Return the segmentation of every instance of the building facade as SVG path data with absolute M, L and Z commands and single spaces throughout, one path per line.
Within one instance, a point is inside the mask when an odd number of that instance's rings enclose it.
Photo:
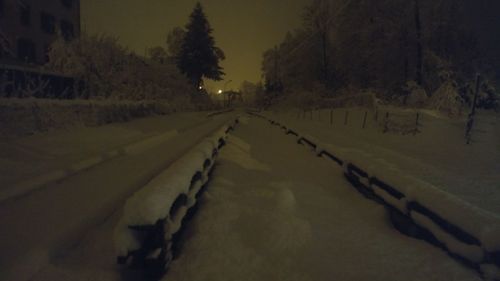
M 0 43 L 2 48 L 0 50 L 0 62 L 11 64 L 44 64 L 47 60 L 47 52 L 51 43 L 60 35 L 69 40 L 80 35 L 80 0 L 0 0 Z

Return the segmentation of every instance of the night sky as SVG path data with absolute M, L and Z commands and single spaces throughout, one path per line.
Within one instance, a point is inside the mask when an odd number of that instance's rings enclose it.
M 300 25 L 303 6 L 310 0 L 206 0 L 201 2 L 214 31 L 217 46 L 225 50 L 226 58 L 222 65 L 226 73 L 225 80 L 234 80 L 227 86 L 237 90 L 244 79 L 254 82 L 260 81 L 261 54 L 267 49 L 282 41 L 287 31 L 292 30 Z M 87 0 L 82 2 L 82 29 L 91 34 L 102 32 L 116 36 L 120 39 L 120 43 L 139 54 L 144 54 L 147 47 L 158 46 L 165 46 L 167 32 L 176 26 L 185 26 L 197 0 L 150 0 L 146 1 L 136 0 Z M 216 83 L 207 83 L 208 90 L 216 90 L 223 87 L 224 81 Z

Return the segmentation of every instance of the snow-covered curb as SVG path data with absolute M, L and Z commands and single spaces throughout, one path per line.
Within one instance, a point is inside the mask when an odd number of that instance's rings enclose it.
M 500 280 L 498 276 L 500 272 L 500 217 L 476 207 L 428 183 L 407 175 L 384 161 L 372 157 L 363 152 L 324 144 L 310 136 L 304 135 L 262 115 L 250 113 L 267 120 L 287 133 L 296 137 L 298 142 L 311 148 L 317 155 L 334 161 L 343 167 L 346 178 L 361 192 L 366 196 L 386 205 L 392 212 L 396 212 L 413 224 L 431 233 L 429 240 L 438 241 L 439 246 L 445 249 L 453 256 L 458 257 L 479 271 L 486 277 L 491 277 L 490 280 Z
M 80 172 L 91 168 L 111 159 L 124 155 L 132 155 L 141 152 L 150 147 L 167 140 L 179 134 L 176 130 L 172 130 L 159 135 L 148 138 L 125 146 L 121 148 L 112 150 L 95 156 L 84 159 L 71 165 L 67 168 L 50 171 L 39 176 L 18 182 L 9 187 L 0 190 L 0 202 L 13 198 L 21 196 L 33 191 L 44 187 L 49 184 L 63 180 Z
M 123 215 L 115 229 L 114 240 L 119 263 L 139 265 L 154 265 L 163 269 L 172 260 L 172 248 L 176 233 L 180 230 L 187 214 L 195 205 L 203 187 L 209 181 L 209 175 L 214 165 L 219 149 L 224 145 L 229 132 L 233 129 L 237 122 L 237 118 L 232 124 L 224 126 L 196 146 L 181 158 L 152 180 L 143 188 L 128 199 L 124 207 Z

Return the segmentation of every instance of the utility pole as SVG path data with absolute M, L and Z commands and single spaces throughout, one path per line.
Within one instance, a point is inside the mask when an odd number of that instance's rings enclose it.
M 275 61 L 275 66 L 274 68 L 275 72 L 275 76 L 274 83 L 275 81 L 274 90 L 276 91 L 279 84 L 279 51 L 277 46 L 275 46 L 275 57 L 274 55 Z

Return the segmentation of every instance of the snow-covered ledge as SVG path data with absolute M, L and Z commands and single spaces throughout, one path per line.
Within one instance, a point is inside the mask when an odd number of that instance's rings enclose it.
M 238 118 L 234 122 L 221 128 L 196 146 L 170 166 L 127 200 L 123 210 L 123 214 L 114 231 L 114 242 L 119 264 L 142 266 L 152 266 L 154 270 L 163 270 L 172 259 L 172 246 L 175 234 L 181 229 L 184 219 L 188 213 L 195 205 L 204 185 L 208 182 L 210 173 L 213 168 L 218 152 L 224 145 L 228 134 L 238 122 Z

